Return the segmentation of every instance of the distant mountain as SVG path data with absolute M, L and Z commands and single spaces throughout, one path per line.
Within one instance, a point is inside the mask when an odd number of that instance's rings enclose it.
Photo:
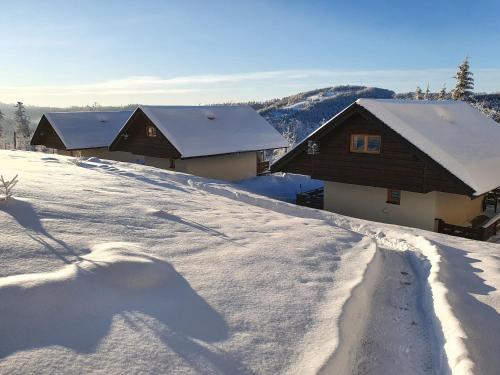
M 396 93 L 390 90 L 380 88 L 360 86 L 335 86 L 301 93 L 281 99 L 277 99 L 260 103 L 249 103 L 293 144 L 299 142 L 323 123 L 334 116 L 357 99 L 362 98 L 388 99 L 392 98 L 409 100 L 414 98 L 414 93 Z M 500 123 L 500 93 L 492 94 L 475 94 L 471 100 L 471 104 L 496 121 Z M 430 99 L 438 99 L 438 93 L 430 93 Z
M 360 86 L 338 86 L 313 90 L 280 99 L 272 100 L 260 103 L 249 103 L 279 131 L 287 137 L 293 143 L 300 141 L 324 122 L 332 117 L 359 98 L 368 98 L 387 99 L 392 98 L 396 95 L 393 91 L 380 88 Z

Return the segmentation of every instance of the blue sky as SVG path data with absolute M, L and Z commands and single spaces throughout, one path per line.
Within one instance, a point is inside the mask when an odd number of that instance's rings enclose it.
M 3 37 L 0 60 L 0 101 L 22 100 L 31 104 L 58 105 L 87 104 L 97 101 L 102 104 L 121 104 L 132 103 L 191 104 L 264 99 L 279 97 L 314 88 L 343 84 L 361 84 L 405 91 L 429 84 L 432 91 L 438 91 L 444 83 L 451 89 L 455 68 L 466 55 L 470 56 L 472 70 L 475 74 L 477 91 L 500 91 L 500 2 L 491 0 L 465 1 L 312 1 L 147 1 L 19 1 L 2 4 L 0 30 Z

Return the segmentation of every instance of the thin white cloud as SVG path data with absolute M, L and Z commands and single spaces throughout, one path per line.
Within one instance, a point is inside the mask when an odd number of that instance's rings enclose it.
M 171 101 L 176 103 L 213 102 L 232 100 L 261 100 L 290 94 L 292 88 L 312 89 L 319 87 L 347 84 L 352 84 L 382 87 L 399 91 L 411 91 L 418 85 L 424 86 L 428 83 L 435 92 L 445 83 L 452 88 L 454 69 L 430 69 L 423 70 L 284 70 L 255 72 L 232 74 L 209 74 L 166 78 L 154 76 L 134 76 L 94 83 L 26 86 L 8 86 L 0 87 L 0 101 L 8 101 L 23 100 L 28 103 L 39 104 L 61 105 L 90 103 L 96 100 L 110 104 L 122 104 L 126 102 L 150 102 Z M 476 70 L 476 82 L 485 82 L 484 86 L 476 85 L 476 89 L 484 91 L 494 91 L 500 89 L 500 69 Z

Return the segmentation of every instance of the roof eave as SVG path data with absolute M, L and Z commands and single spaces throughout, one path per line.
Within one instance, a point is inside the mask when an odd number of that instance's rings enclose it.
M 255 152 L 271 150 L 285 148 L 288 146 L 281 146 L 277 147 L 261 148 L 243 149 L 232 151 L 228 151 L 220 153 L 195 154 L 181 155 L 181 159 L 188 159 L 204 157 L 227 155 L 240 153 Z

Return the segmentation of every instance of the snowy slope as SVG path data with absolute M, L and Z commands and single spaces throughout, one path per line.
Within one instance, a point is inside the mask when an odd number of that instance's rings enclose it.
M 337 326 L 343 303 L 360 279 L 375 250 L 374 242 L 348 230 L 325 224 L 322 220 L 286 215 L 213 194 L 189 184 L 190 176 L 165 172 L 158 177 L 154 168 L 92 160 L 79 166 L 69 158 L 45 154 L 1 151 L 0 156 L 0 173 L 8 177 L 20 173 L 16 200 L 0 208 L 0 275 L 0 373 L 79 373 L 93 371 L 111 373 L 170 373 L 174 372 L 251 373 L 293 372 L 299 365 L 314 371 L 325 362 L 338 343 Z M 305 336 L 317 344 L 313 352 L 302 342 Z
M 257 195 L 230 184 L 138 165 L 90 159 L 76 166 L 72 158 L 34 153 L 1 151 L 0 174 L 9 177 L 19 172 L 20 181 L 15 200 L 0 208 L 0 373 L 80 373 L 84 372 L 129 373 L 259 373 L 336 374 L 341 368 L 350 373 L 395 374 L 449 373 L 462 374 L 495 374 L 500 365 L 499 355 L 500 309 L 499 245 L 454 238 L 425 231 L 370 222 L 296 206 Z M 260 184 L 261 193 L 267 183 L 275 193 L 277 180 Z

